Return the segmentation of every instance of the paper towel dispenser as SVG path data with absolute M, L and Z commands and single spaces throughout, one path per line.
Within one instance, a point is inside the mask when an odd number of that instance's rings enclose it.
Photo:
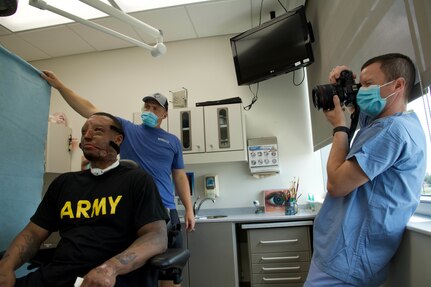
M 279 163 L 279 154 L 277 141 L 277 137 L 264 137 L 260 138 L 248 139 L 248 152 L 249 166 L 250 170 L 253 175 L 259 175 L 264 176 L 277 174 L 280 172 Z

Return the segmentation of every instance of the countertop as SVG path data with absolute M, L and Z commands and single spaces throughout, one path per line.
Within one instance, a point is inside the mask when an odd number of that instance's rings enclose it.
M 267 213 L 255 214 L 253 208 L 229 208 L 225 209 L 208 209 L 202 210 L 196 220 L 196 224 L 203 223 L 230 222 L 239 223 L 279 222 L 298 221 L 313 220 L 318 212 L 301 207 L 296 215 L 270 214 Z M 428 216 L 414 215 L 407 224 L 407 229 L 424 234 L 424 235 L 431 236 L 431 217 Z M 206 217 L 213 215 L 226 215 L 226 217 L 221 217 L 209 219 Z M 184 221 L 182 213 L 179 209 L 181 223 Z
M 275 214 L 270 214 L 266 213 L 256 214 L 254 213 L 254 209 L 246 208 L 228 208 L 226 209 L 211 209 L 201 210 L 198 217 L 196 219 L 196 223 L 205 223 L 228 222 L 238 223 L 249 222 L 269 222 L 292 221 L 313 220 L 317 213 L 316 211 L 312 211 L 309 209 L 299 209 L 297 214 L 293 215 Z M 180 213 L 180 219 L 183 223 L 183 218 Z M 209 218 L 206 216 L 217 216 L 214 218 Z M 227 215 L 224 217 L 216 217 L 221 215 Z
M 431 236 L 431 217 L 427 216 L 419 215 L 414 215 L 410 220 L 407 225 L 407 229 L 413 231 L 421 233 L 428 236 Z

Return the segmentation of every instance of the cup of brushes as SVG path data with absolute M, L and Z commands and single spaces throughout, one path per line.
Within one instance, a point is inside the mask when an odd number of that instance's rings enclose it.
M 293 182 L 291 182 L 291 186 L 287 194 L 285 205 L 285 215 L 295 215 L 298 211 L 298 206 L 297 201 L 301 195 L 299 194 L 298 196 L 299 182 L 299 177 L 298 179 L 294 178 Z

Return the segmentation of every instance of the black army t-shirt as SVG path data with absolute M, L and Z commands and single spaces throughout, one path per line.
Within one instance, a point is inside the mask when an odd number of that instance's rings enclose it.
M 51 231 L 59 231 L 61 239 L 58 245 L 52 263 L 40 269 L 47 284 L 52 284 L 56 286 L 68 285 L 79 276 L 84 276 L 90 270 L 126 249 L 137 238 L 137 230 L 145 224 L 155 221 L 168 219 L 166 211 L 161 201 L 159 193 L 150 175 L 140 169 L 133 169 L 121 165 L 100 176 L 94 176 L 90 171 L 74 172 L 61 175 L 53 181 L 38 208 L 31 221 L 40 226 Z

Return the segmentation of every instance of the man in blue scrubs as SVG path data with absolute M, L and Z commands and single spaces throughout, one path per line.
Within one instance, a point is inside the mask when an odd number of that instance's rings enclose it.
M 334 128 L 333 141 L 327 164 L 328 181 L 327 186 L 328 193 L 314 224 L 314 251 L 309 273 L 305 286 L 379 286 L 386 280 L 389 263 L 399 246 L 407 223 L 418 205 L 426 168 L 426 141 L 419 120 L 414 112 L 405 110 L 415 81 L 415 66 L 408 57 L 400 54 L 386 54 L 369 60 L 361 67 L 360 80 L 361 87 L 357 95 L 357 102 L 360 109 L 360 128 L 350 148 L 349 144 L 345 116 L 338 96 L 332 97 L 336 108 L 324 112 L 327 119 Z M 342 70 L 350 70 L 345 66 L 337 66 L 329 75 L 331 83 L 335 83 Z

